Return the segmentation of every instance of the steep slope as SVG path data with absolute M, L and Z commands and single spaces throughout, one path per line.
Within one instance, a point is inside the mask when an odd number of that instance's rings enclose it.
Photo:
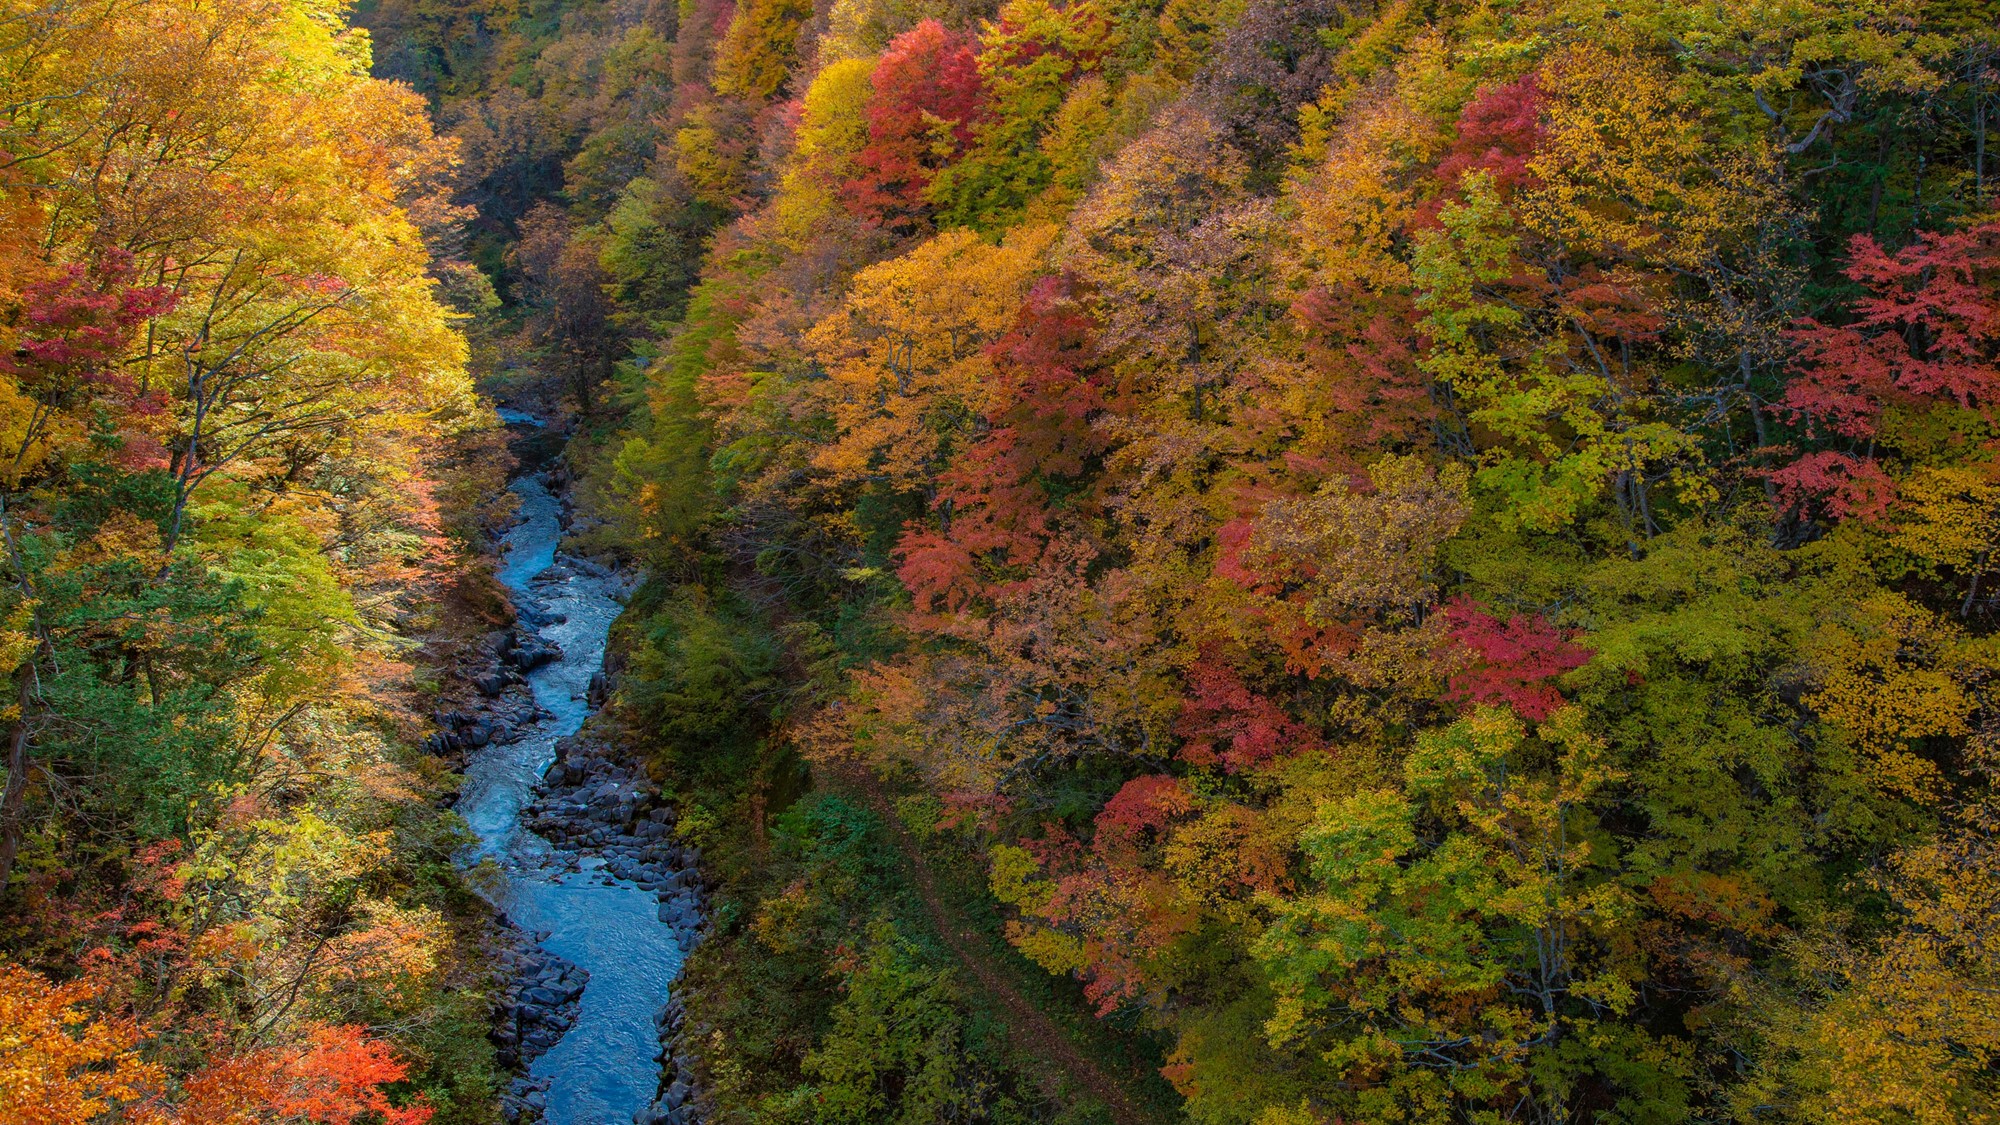
M 0 1123 L 488 1121 L 499 1076 L 486 1031 L 490 919 L 450 864 L 461 827 L 438 807 L 453 785 L 448 764 L 421 751 L 441 673 L 492 607 L 483 539 L 508 513 L 495 494 L 506 467 L 467 372 L 467 348 L 433 282 L 424 237 L 441 214 L 451 158 L 413 94 L 368 76 L 368 44 L 325 4 L 9 3 L 0 23 L 0 331 L 0 654 L 9 682 L 0 813 Z
M 1682 7 L 1018 3 L 974 11 L 856 3 L 682 10 L 713 36 L 705 93 L 683 95 L 636 193 L 568 233 L 611 271 L 643 212 L 656 230 L 725 207 L 692 294 L 611 379 L 627 420 L 587 446 L 598 539 L 649 561 L 659 578 L 628 625 L 620 706 L 709 833 L 729 920 L 690 976 L 717 1111 L 743 1120 L 916 1120 L 1061 1112 L 997 1096 L 1011 1072 L 916 1048 L 947 1017 L 896 1018 L 897 1004 L 960 996 L 975 1036 L 984 975 L 949 947 L 922 949 L 927 911 L 865 853 L 909 831 L 977 862 L 1022 954 L 1078 985 L 1113 1039 L 1169 1043 L 1159 1063 L 1199 1122 L 1919 1118 L 1991 1111 L 1990 959 L 1981 932 L 1939 913 L 2000 886 L 1978 838 L 1991 810 L 1992 450 L 2000 265 L 1992 176 L 1993 13 L 1979 5 Z M 859 761 L 899 796 L 878 808 L 832 782 Z
M 409 752 L 430 674 L 390 668 L 397 634 L 447 648 L 491 602 L 474 523 L 497 471 L 464 370 L 573 424 L 577 548 L 616 553 L 651 575 L 612 635 L 608 724 L 647 765 L 713 884 L 713 935 L 687 963 L 677 1043 L 703 1120 L 771 1123 L 1188 1119 L 1208 1123 L 1984 1121 L 1996 1112 L 1994 574 L 2000 515 L 2000 222 L 1992 157 L 2000 90 L 1992 0 L 1667 4 L 1140 0 L 715 0 L 364 5 L 374 56 L 324 8 L 131 9 L 23 8 L 10 23 L 4 289 L 10 655 L 20 704 L 4 802 L 14 1014 L 77 1117 L 119 1102 L 185 1118 L 234 1066 L 260 1076 L 265 1117 L 313 1113 L 296 1089 L 331 1089 L 337 1116 L 486 1113 L 491 1056 L 453 1050 L 451 989 L 479 920 L 445 863 L 440 769 Z M 451 584 L 456 615 L 428 615 L 422 595 Z M 86 1015 L 77 1055 L 47 1030 Z

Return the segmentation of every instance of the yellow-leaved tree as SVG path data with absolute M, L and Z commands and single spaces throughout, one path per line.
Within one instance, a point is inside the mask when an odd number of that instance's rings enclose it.
M 988 415 L 992 365 L 984 349 L 1009 329 L 1031 282 L 1045 270 L 1054 227 L 1017 228 L 996 247 L 969 229 L 947 230 L 900 257 L 859 272 L 840 310 L 814 326 L 806 340 L 827 378 L 819 385 L 814 404 L 829 415 L 838 435 L 818 452 L 814 464 L 839 484 L 877 483 L 897 492 L 930 492 L 946 456 L 980 426 Z

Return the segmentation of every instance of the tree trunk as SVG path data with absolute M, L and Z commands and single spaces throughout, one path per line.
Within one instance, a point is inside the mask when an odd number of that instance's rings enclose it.
M 7 775 L 4 790 L 0 792 L 0 895 L 4 895 L 9 884 L 21 841 L 26 793 L 29 706 L 32 694 L 31 687 L 34 673 L 31 665 L 25 663 L 16 672 L 18 713 L 10 728 L 6 763 Z

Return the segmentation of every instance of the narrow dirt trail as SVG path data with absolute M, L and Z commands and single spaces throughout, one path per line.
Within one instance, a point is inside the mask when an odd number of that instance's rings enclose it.
M 1018 992 L 980 946 L 979 934 L 963 927 L 946 906 L 927 861 L 885 795 L 864 769 L 839 772 L 843 786 L 863 795 L 887 825 L 935 931 L 982 990 L 999 1002 L 1011 1042 L 1027 1057 L 1043 1060 L 1106 1107 L 1116 1125 L 1161 1125 L 1161 1120 L 1143 1109 L 1131 1096 L 1126 1085 L 1076 1048 L 1060 1026 Z

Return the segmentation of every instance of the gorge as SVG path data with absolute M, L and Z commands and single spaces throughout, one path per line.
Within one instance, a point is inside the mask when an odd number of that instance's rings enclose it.
M 697 858 L 671 841 L 672 816 L 640 775 L 580 749 L 578 738 L 602 693 L 606 638 L 635 579 L 558 550 L 566 525 L 564 499 L 550 488 L 546 466 L 531 465 L 508 484 L 520 500 L 519 516 L 501 540 L 497 579 L 513 596 L 519 634 L 501 634 L 490 643 L 497 657 L 538 654 L 515 661 L 532 696 L 533 721 L 471 751 L 456 808 L 479 839 L 464 860 L 482 865 L 473 877 L 504 918 L 532 936 L 539 948 L 582 973 L 570 973 L 553 988 L 531 986 L 517 993 L 501 1034 L 518 1045 L 553 1010 L 575 1002 L 574 1017 L 555 1043 L 537 1042 L 527 1081 L 516 1080 L 508 1105 L 555 1125 L 619 1125 L 688 1120 L 654 1099 L 662 1092 L 660 1057 L 668 997 L 687 950 L 699 937 Z M 509 411 L 504 418 L 517 429 L 541 426 L 533 417 Z M 554 845 L 531 824 L 564 840 Z
M 2000 0 L 145 0 L 0 0 L 0 1054 L 0 1125 L 1952 1125 L 2000 1119 Z

